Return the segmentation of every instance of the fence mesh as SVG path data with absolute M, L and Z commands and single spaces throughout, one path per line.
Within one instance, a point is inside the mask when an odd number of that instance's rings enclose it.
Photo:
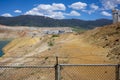
M 35 58 L 28 57 L 24 58 L 18 58 L 14 60 L 14 58 L 6 58 L 5 60 L 1 60 L 0 63 L 0 80 L 120 80 L 120 65 L 109 65 L 105 64 L 101 65 L 97 64 L 98 65 L 92 64 L 94 65 L 83 65 L 61 64 L 57 64 L 58 62 L 56 58 L 50 57 L 33 57 Z
M 13 66 L 15 67 L 8 66 L 6 67 L 4 66 L 0 68 L 0 80 L 55 80 L 55 71 L 53 66 L 53 68 L 51 67 L 37 67 L 33 66 L 29 67 L 23 66 L 25 67 L 19 67 Z
M 73 66 L 69 65 L 70 66 L 66 65 L 68 66 L 64 65 L 61 65 L 61 71 L 60 69 L 61 73 L 60 75 L 61 79 L 59 80 L 116 80 L 116 75 L 117 77 L 116 72 L 116 66 L 114 66 L 112 65 L 113 66 L 107 65 L 108 66 L 104 65 L 82 65 L 76 66 L 78 65 L 71 65 Z
M 24 57 L 26 58 L 22 57 L 8 57 L 6 58 L 5 56 L 4 60 L 1 60 L 0 63 L 0 80 L 55 80 L 55 69 L 54 64 L 55 66 L 55 62 L 54 58 L 48 57 Z

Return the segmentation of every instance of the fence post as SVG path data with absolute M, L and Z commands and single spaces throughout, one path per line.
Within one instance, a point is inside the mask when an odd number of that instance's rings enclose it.
M 60 80 L 60 66 L 58 61 L 58 57 L 56 57 L 56 61 L 55 70 L 55 80 Z
M 120 80 L 120 64 L 118 64 L 118 80 Z
M 58 73 L 58 79 L 56 80 L 61 80 L 61 78 L 60 73 L 61 75 L 60 68 L 61 67 L 58 63 L 57 69 Z
M 116 80 L 120 80 L 119 77 L 120 73 L 119 68 L 120 65 L 118 64 L 116 67 Z

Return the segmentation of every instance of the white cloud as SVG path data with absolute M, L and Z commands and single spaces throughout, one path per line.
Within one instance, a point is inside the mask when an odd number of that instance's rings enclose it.
M 98 10 L 99 8 L 99 6 L 98 6 L 93 3 L 93 4 L 90 5 L 90 9 L 91 8 L 95 10 Z
M 38 5 L 37 9 L 38 8 L 40 10 L 65 10 L 66 8 L 64 4 L 60 3 L 53 3 L 52 5 L 48 4 L 42 4 Z
M 36 9 L 41 10 L 49 10 L 53 7 L 51 5 L 47 4 L 41 4 L 37 6 Z
M 72 11 L 71 10 L 70 15 L 75 16 L 80 16 L 80 13 L 76 11 Z
M 69 6 L 70 8 L 78 10 L 85 9 L 87 5 L 87 3 L 80 2 L 76 2 L 74 3 Z
M 83 10 L 81 11 L 89 14 L 91 14 L 95 12 L 95 10 L 94 10 Z
M 0 16 L 8 17 L 12 17 L 13 16 L 9 13 L 5 13 Z
M 72 11 L 68 14 L 65 15 L 69 16 L 78 16 L 82 15 L 78 12 L 73 10 L 74 11 Z
M 13 12 L 18 13 L 22 13 L 22 11 L 20 10 L 16 10 Z
M 41 4 L 34 8 L 26 12 L 25 15 L 33 15 L 46 16 L 57 19 L 63 19 L 64 17 L 64 13 L 61 11 L 65 11 L 66 9 L 65 5 L 61 3 L 53 3 L 52 5 L 48 4 Z
M 36 7 L 26 12 L 25 15 L 36 15 L 43 16 L 44 14 L 40 12 L 38 7 Z
M 53 9 L 56 10 L 66 10 L 66 8 L 64 4 L 60 3 L 59 4 L 53 3 L 52 6 Z
M 105 11 L 102 11 L 101 14 L 105 16 L 113 16 L 111 14 Z
M 46 16 L 57 19 L 64 19 L 65 18 L 64 13 L 59 11 L 60 12 L 51 12 L 47 15 L 44 16 Z
M 112 9 L 118 6 L 119 3 L 120 5 L 120 0 L 101 0 L 102 4 L 104 8 L 104 9 L 109 10 L 107 9 Z
M 90 6 L 90 10 L 85 10 L 85 9 L 81 11 L 88 13 L 88 14 L 92 14 L 93 13 L 99 9 L 99 6 L 98 6 L 93 3 L 91 4 L 90 4 L 89 8 Z

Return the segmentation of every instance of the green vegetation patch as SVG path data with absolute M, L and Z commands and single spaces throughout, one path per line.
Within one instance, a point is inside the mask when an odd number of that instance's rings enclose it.
M 89 29 L 86 29 L 78 27 L 72 27 L 72 31 L 80 33 L 87 31 Z
M 54 34 L 53 36 L 52 34 L 52 38 L 56 37 L 60 37 L 59 36 L 58 34 Z
M 54 42 L 50 40 L 48 43 L 48 46 L 54 46 Z

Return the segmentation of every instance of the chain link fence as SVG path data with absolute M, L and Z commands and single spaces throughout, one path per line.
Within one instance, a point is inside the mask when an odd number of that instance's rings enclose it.
M 0 66 L 0 80 L 55 80 L 55 68 L 52 66 L 24 66 L 20 67 L 16 66 Z
M 0 66 L 0 80 L 120 80 L 120 73 L 119 75 L 120 69 L 118 65 L 73 65 L 63 64 L 59 64 L 61 65 L 53 66 Z
M 17 57 L 5 57 L 3 61 L 2 59 L 0 62 L 0 80 L 55 80 L 55 59 L 50 57 L 24 57 L 26 58 L 19 57 L 15 58 Z
M 95 65 L 96 64 L 90 65 L 73 65 L 65 64 L 61 64 L 59 69 L 60 69 L 59 80 L 120 80 L 120 76 L 119 74 L 120 70 L 119 65 L 105 65 L 107 64 L 99 65 L 101 64 Z
M 0 80 L 120 80 L 120 65 L 101 64 L 82 64 L 78 65 L 74 64 L 57 64 L 59 63 L 57 58 L 52 59 L 48 57 L 38 57 L 34 58 L 28 57 L 26 58 L 17 58 L 17 60 L 13 60 L 13 58 L 7 58 L 6 61 L 1 61 L 0 64 Z

